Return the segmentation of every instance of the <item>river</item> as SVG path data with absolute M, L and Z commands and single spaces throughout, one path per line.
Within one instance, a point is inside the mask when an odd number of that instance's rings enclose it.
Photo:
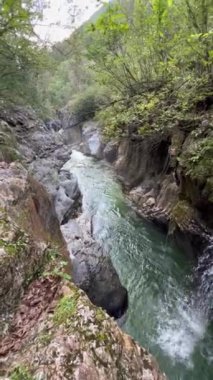
M 208 312 L 212 299 L 208 296 L 205 302 L 201 287 L 208 288 L 209 282 L 212 277 L 212 268 L 203 278 L 202 286 L 196 289 L 193 281 L 195 268 L 194 263 L 165 236 L 148 223 L 137 216 L 123 193 L 122 189 L 111 168 L 105 163 L 86 156 L 74 150 L 70 160 L 63 167 L 76 175 L 83 195 L 83 210 L 93 222 L 95 237 L 109 253 L 122 283 L 128 291 L 129 299 L 129 306 L 125 323 L 122 328 L 155 356 L 161 368 L 167 375 L 170 380 L 208 380 L 213 379 L 213 352 L 212 348 L 213 327 L 208 318 Z

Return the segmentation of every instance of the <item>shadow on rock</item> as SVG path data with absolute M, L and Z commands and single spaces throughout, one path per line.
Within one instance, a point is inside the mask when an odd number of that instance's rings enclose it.
M 118 275 L 112 264 L 111 260 L 108 254 L 105 253 L 100 245 L 95 241 L 94 241 L 89 232 L 89 224 L 85 219 L 84 215 L 82 215 L 77 219 L 71 220 L 66 224 L 61 227 L 65 239 L 72 259 L 72 272 L 73 280 L 77 286 L 86 292 L 92 303 L 106 310 L 109 315 L 117 319 L 121 317 L 126 311 L 128 307 L 128 294 L 126 289 L 122 285 Z
M 74 218 L 78 216 L 81 211 L 82 200 L 81 199 L 81 195 L 76 177 L 68 171 L 62 170 L 59 175 L 59 185 L 56 192 L 54 201 L 56 213 L 59 221 L 61 225 L 66 223 L 70 218 Z

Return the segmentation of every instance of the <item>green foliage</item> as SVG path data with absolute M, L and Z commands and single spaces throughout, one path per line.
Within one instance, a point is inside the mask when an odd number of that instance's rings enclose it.
M 212 9 L 212 4 L 209 0 L 199 4 L 195 1 L 175 1 L 161 0 L 139 1 L 135 0 L 131 7 L 125 8 L 125 1 L 117 2 L 113 5 L 109 5 L 106 11 L 90 29 L 91 37 L 90 45 L 88 49 L 88 56 L 100 82 L 111 85 L 116 92 L 129 95 L 140 94 L 150 88 L 154 90 L 169 82 L 174 76 L 183 77 L 193 70 L 198 75 L 211 71 L 212 63 L 211 54 L 212 30 L 212 20 L 210 16 Z
M 80 92 L 71 102 L 69 102 L 68 106 L 75 117 L 77 123 L 79 122 L 83 122 L 90 119 L 94 117 L 96 113 L 101 107 L 104 103 L 105 99 L 103 92 L 98 88 L 94 86 L 95 87 L 88 87 L 84 92 Z
M 198 76 L 193 72 L 187 74 L 184 78 L 175 78 L 173 82 L 173 86 L 175 95 L 177 99 L 179 109 L 183 112 L 183 115 L 188 111 L 196 112 L 197 102 L 205 100 L 206 96 L 211 95 L 212 93 L 212 85 L 211 78 L 205 72 L 202 76 Z
M 14 103 L 23 104 L 30 104 L 34 106 L 41 105 L 37 84 L 38 76 L 48 65 L 48 57 L 47 52 L 38 45 L 35 39 L 35 35 L 33 29 L 33 25 L 40 16 L 37 12 L 35 6 L 35 1 L 31 0 L 0 0 L 0 17 L 0 98 Z
M 61 299 L 59 301 L 54 313 L 53 320 L 56 325 L 65 324 L 69 322 L 70 318 L 74 315 L 76 311 L 77 303 L 76 299 L 72 296 L 68 295 L 69 296 L 65 296 Z
M 156 66 L 155 62 L 159 63 L 156 59 L 159 42 L 154 40 L 154 26 L 157 26 L 152 14 L 150 14 L 150 10 L 149 3 L 147 6 L 142 2 L 135 1 L 132 11 L 132 16 L 126 13 L 126 8 L 116 5 L 109 5 L 108 9 L 97 22 L 93 28 L 93 32 L 92 41 L 88 50 L 88 56 L 92 63 L 93 67 L 102 83 L 109 83 L 118 93 L 133 95 L 141 93 L 142 89 L 154 81 L 158 80 L 156 69 L 161 70 L 160 66 Z M 148 33 L 152 34 L 152 41 L 151 37 Z
M 213 177 L 213 168 L 212 164 L 213 152 L 213 137 L 207 137 L 196 141 L 196 140 L 191 144 L 189 146 L 188 150 L 183 155 L 180 160 L 181 164 L 186 167 L 186 173 L 193 178 L 198 179 L 202 181 L 209 177 Z
M 169 131 L 177 125 L 188 131 L 193 131 L 194 134 L 201 135 L 202 133 L 200 126 L 202 119 L 202 113 L 207 98 L 211 96 L 211 84 L 208 75 L 204 75 L 200 78 L 193 75 L 188 75 L 183 84 L 180 78 L 175 78 L 168 84 L 162 87 L 161 90 L 146 91 L 141 95 L 137 95 L 133 97 L 125 98 L 122 101 L 116 100 L 109 106 L 99 111 L 97 117 L 103 127 L 103 132 L 107 139 L 113 138 L 127 136 L 133 132 L 143 136 Z M 201 104 L 201 110 L 197 112 L 198 105 Z
M 129 125 L 137 127 L 137 133 L 144 135 L 170 128 L 176 123 L 185 118 L 190 120 L 198 101 L 212 91 L 212 20 L 210 16 L 212 11 L 212 2 L 208 0 L 204 2 L 198 2 L 194 0 L 148 0 L 136 0 L 132 1 L 122 0 L 110 2 L 101 13 L 99 17 L 95 17 L 89 26 L 88 23 L 77 31 L 67 40 L 55 45 L 51 53 L 56 62 L 56 68 L 48 81 L 46 96 L 52 106 L 60 107 L 69 102 L 69 110 L 81 120 L 85 120 L 96 114 L 103 124 L 105 137 L 111 138 L 129 135 Z M 109 94 L 103 101 L 99 101 L 98 88 Z
M 9 126 L 8 124 L 3 121 L 0 121 L 0 161 L 10 162 L 15 161 L 19 159 L 21 159 L 20 155 L 18 154 L 16 141 L 13 135 L 12 130 Z
M 49 332 L 45 330 L 43 331 L 39 334 L 38 341 L 42 346 L 46 346 L 49 345 L 53 338 L 53 334 L 50 330 Z
M 29 21 L 34 17 L 39 16 L 35 11 L 33 12 L 33 0 L 1 0 L 0 5 L 0 37 L 7 35 L 11 33 L 17 33 L 15 34 L 22 33 L 20 34 L 27 33 L 32 33 L 32 27 Z
M 20 156 L 15 149 L 11 147 L 0 143 L 0 161 L 11 162 L 15 161 L 20 160 Z
M 212 2 L 208 0 L 199 3 L 194 0 L 151 0 L 147 1 L 143 0 L 122 0 L 111 2 L 102 9 L 99 17 L 95 16 L 91 23 L 87 23 L 64 41 L 55 45 L 52 50 L 51 54 L 56 66 L 43 78 L 44 86 L 44 101 L 50 109 L 61 107 L 69 103 L 70 108 L 76 109 L 76 113 L 84 120 L 88 113 L 91 118 L 101 105 L 91 92 L 91 88 L 102 88 L 111 94 L 108 103 L 123 99 L 125 104 L 129 102 L 131 107 L 135 107 L 134 101 L 129 100 L 138 96 L 156 95 L 166 88 L 168 97 L 173 92 L 180 103 L 179 112 L 187 112 L 191 106 L 192 100 L 193 86 L 198 87 L 198 81 L 209 80 L 212 68 L 212 18 L 210 17 L 212 9 Z M 110 108 L 102 113 L 103 118 L 109 129 L 109 137 L 118 133 L 113 130 L 120 130 L 122 122 L 122 114 L 116 128 L 116 120 L 111 120 L 111 114 L 119 112 L 119 107 L 115 106 L 115 112 Z M 140 134 L 147 130 L 147 122 L 142 120 L 146 125 L 140 125 Z M 124 124 L 133 118 L 125 111 Z M 160 124 L 164 122 L 162 114 Z M 109 123 L 106 116 L 109 112 Z M 184 100 L 180 95 L 184 93 Z M 175 113 L 171 109 L 167 112 Z M 120 107 L 122 112 L 124 107 Z M 149 113 L 146 108 L 145 113 Z
M 67 265 L 67 261 L 63 260 L 63 259 L 59 253 L 59 250 L 55 248 L 50 248 L 47 254 L 48 270 L 43 273 L 44 278 L 45 277 L 52 276 L 63 279 L 63 280 L 67 281 L 71 281 L 71 275 L 69 275 L 66 271 Z
M 41 76 L 41 87 L 43 90 L 44 94 L 43 98 L 45 102 L 49 102 L 48 106 L 51 108 L 57 108 L 65 106 L 69 102 L 79 93 L 84 91 L 91 84 L 91 73 L 88 67 L 88 62 L 85 57 L 84 50 L 85 52 L 84 37 L 79 29 L 67 39 L 60 43 L 58 43 L 53 46 L 51 51 L 52 69 Z
M 167 104 L 168 92 L 168 88 L 162 89 L 161 94 L 157 94 L 148 92 L 143 95 L 133 97 L 127 101 L 115 102 L 114 104 L 99 112 L 97 116 L 104 128 L 104 134 L 107 138 L 111 138 L 128 136 L 133 129 L 138 135 L 148 135 L 153 133 L 162 131 L 170 127 L 171 123 L 178 117 L 178 113 L 173 104 L 171 105 Z
M 10 376 L 10 380 L 32 380 L 34 379 L 32 375 L 31 375 L 29 371 L 25 366 L 21 365 L 17 367 L 13 370 L 13 371 Z
M 22 231 L 21 230 L 18 236 L 17 236 L 15 241 L 11 242 L 5 241 L 4 239 L 0 239 L 0 247 L 3 247 L 10 257 L 11 256 L 16 256 L 22 254 L 26 249 L 28 242 L 28 240 L 24 232 Z

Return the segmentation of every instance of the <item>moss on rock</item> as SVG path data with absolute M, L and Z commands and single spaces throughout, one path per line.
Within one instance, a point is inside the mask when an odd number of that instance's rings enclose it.
M 53 318 L 54 323 L 57 325 L 63 324 L 67 324 L 71 317 L 75 314 L 77 305 L 76 300 L 73 296 L 64 296 L 64 297 L 60 299 L 55 310 Z
M 188 202 L 184 200 L 181 200 L 177 202 L 177 203 L 173 208 L 170 213 L 170 215 L 171 221 L 175 223 L 179 228 L 183 230 L 189 226 L 194 217 L 194 212 L 192 208 Z
M 19 366 L 15 368 L 10 375 L 10 380 L 35 380 L 30 373 L 30 372 L 27 367 L 21 366 Z
M 120 379 L 124 380 L 135 379 L 165 380 L 165 376 L 160 374 L 156 364 L 154 360 L 149 353 L 141 348 L 128 336 L 120 331 L 116 323 L 100 309 L 91 304 L 84 292 L 76 288 L 73 284 L 62 281 L 55 298 L 50 306 L 53 314 L 48 314 L 41 316 L 40 320 L 35 328 L 30 340 L 28 339 L 27 347 L 23 344 L 22 348 L 16 356 L 16 363 L 14 372 L 18 362 L 18 368 L 33 368 L 28 373 L 36 379 L 40 378 L 56 380 L 60 378 L 78 380 L 82 379 L 83 374 L 89 378 L 96 380 L 102 379 L 105 380 L 110 379 L 115 380 Z M 13 361 L 10 365 L 13 367 Z
M 1 120 L 0 121 L 0 161 L 12 162 L 17 160 L 20 159 L 20 156 L 17 149 L 17 145 L 15 137 L 13 134 L 12 130 L 9 125 L 5 122 Z

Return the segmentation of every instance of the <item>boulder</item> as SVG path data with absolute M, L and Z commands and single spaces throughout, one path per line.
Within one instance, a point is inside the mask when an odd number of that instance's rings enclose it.
M 57 132 L 58 131 L 62 128 L 62 124 L 60 120 L 56 119 L 54 120 L 48 120 L 46 123 L 46 127 L 47 125 L 48 130 Z
M 76 285 L 86 292 L 91 301 L 96 305 L 101 307 L 107 311 L 107 313 L 115 318 L 119 318 L 126 312 L 128 305 L 128 296 L 127 291 L 121 284 L 118 274 L 114 268 L 109 255 L 102 248 L 91 236 L 90 226 L 86 220 L 84 215 L 80 215 L 77 219 L 68 221 L 68 223 L 63 225 L 61 229 L 70 253 L 72 261 L 72 278 Z
M 87 155 L 90 155 L 98 159 L 102 159 L 103 157 L 104 144 L 103 144 L 98 128 L 98 123 L 93 121 L 89 121 L 85 123 L 84 124 L 82 128 L 82 140 L 84 144 L 83 153 Z
M 80 211 L 81 203 L 81 195 L 76 177 L 68 171 L 63 170 L 59 175 L 59 187 L 56 192 L 54 201 L 55 205 L 56 213 L 60 224 L 62 224 L 68 220 L 75 215 L 75 213 Z

